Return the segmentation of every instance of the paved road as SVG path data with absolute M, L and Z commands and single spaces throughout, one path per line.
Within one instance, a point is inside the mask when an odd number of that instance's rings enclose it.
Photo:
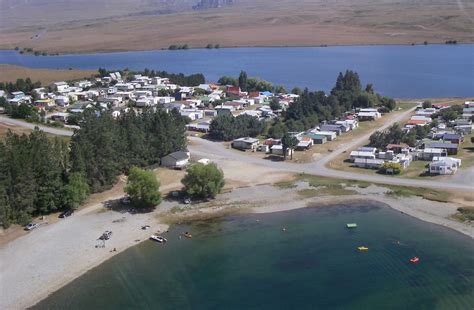
M 330 169 L 325 165 L 341 154 L 363 143 L 369 138 L 371 134 L 377 130 L 382 130 L 387 128 L 393 124 L 407 118 L 414 108 L 401 114 L 389 118 L 383 126 L 370 132 L 365 135 L 354 140 L 349 143 L 342 145 L 335 151 L 317 161 L 303 164 L 299 164 L 287 162 L 276 162 L 259 158 L 233 150 L 228 149 L 221 143 L 217 143 L 194 137 L 189 137 L 193 143 L 188 147 L 192 154 L 212 159 L 223 160 L 233 160 L 254 165 L 262 166 L 279 171 L 305 173 L 327 177 L 360 180 L 377 183 L 415 187 L 453 189 L 463 191 L 473 191 L 474 185 L 472 182 L 467 183 L 464 177 L 461 182 L 453 182 L 449 179 L 437 180 L 427 180 L 407 179 L 403 178 L 379 175 L 369 175 Z
M 0 123 L 7 125 L 19 126 L 33 130 L 36 127 L 45 132 L 48 133 L 55 135 L 64 136 L 71 136 L 73 135 L 73 131 L 65 129 L 50 127 L 32 123 L 29 123 L 25 121 L 16 119 L 12 119 L 5 116 L 0 116 Z
M 326 167 L 326 164 L 344 152 L 353 148 L 367 140 L 374 131 L 385 129 L 394 123 L 407 118 L 414 108 L 403 113 L 389 118 L 383 126 L 368 133 L 340 147 L 330 154 L 316 161 L 303 164 L 298 164 L 287 162 L 276 162 L 247 155 L 228 149 L 221 143 L 217 143 L 194 137 L 189 137 L 193 143 L 189 147 L 191 153 L 205 158 L 227 160 L 234 160 L 252 165 L 264 166 L 277 171 L 304 173 L 336 178 L 362 180 L 371 182 L 414 187 L 442 188 L 466 191 L 473 191 L 474 185 L 471 178 L 468 183 L 466 178 L 459 179 L 427 180 L 408 179 L 378 175 L 369 175 L 330 169 Z M 73 132 L 68 130 L 43 126 L 29 123 L 23 121 L 0 116 L 0 122 L 9 125 L 21 126 L 32 129 L 38 127 L 47 133 L 64 136 L 72 136 Z

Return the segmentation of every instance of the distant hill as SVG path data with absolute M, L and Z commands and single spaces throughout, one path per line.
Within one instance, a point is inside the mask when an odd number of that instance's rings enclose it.
M 234 0 L 201 0 L 197 5 L 193 6 L 193 9 L 198 10 L 204 10 L 214 8 L 219 8 L 221 7 L 233 5 L 235 2 Z
M 0 0 L 0 48 L 32 48 L 37 51 L 58 52 L 79 52 L 141 50 L 167 48 L 171 45 L 186 44 L 190 47 L 204 47 L 218 44 L 222 47 L 231 46 L 276 46 L 380 44 L 404 44 L 443 43 L 450 40 L 455 40 L 460 43 L 474 43 L 474 1 L 460 0 L 287 0 Z

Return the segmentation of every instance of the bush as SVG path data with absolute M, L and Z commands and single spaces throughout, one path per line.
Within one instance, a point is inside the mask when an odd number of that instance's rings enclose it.
M 214 163 L 208 164 L 197 163 L 192 166 L 188 168 L 186 176 L 182 179 L 182 183 L 185 187 L 185 191 L 189 196 L 203 198 L 213 198 L 220 193 L 225 184 L 223 171 L 217 167 Z
M 400 174 L 400 173 L 402 169 L 400 163 L 386 162 L 380 167 L 379 171 L 382 173 L 389 174 Z

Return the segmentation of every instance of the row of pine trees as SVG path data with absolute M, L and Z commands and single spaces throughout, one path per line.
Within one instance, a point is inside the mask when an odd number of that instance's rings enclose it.
M 34 216 L 77 207 L 88 197 L 89 193 L 102 191 L 113 186 L 118 176 L 133 166 L 147 166 L 158 164 L 161 157 L 173 152 L 186 149 L 185 120 L 177 111 L 166 112 L 161 110 L 155 111 L 147 110 L 139 114 L 132 110 L 121 115 L 117 120 L 109 113 L 98 114 L 94 110 L 84 112 L 84 119 L 81 124 L 81 128 L 75 132 L 70 141 L 60 138 L 50 138 L 43 131 L 36 130 L 28 135 L 20 135 L 9 132 L 4 140 L 0 142 L 0 222 L 6 228 L 12 223 L 25 224 Z

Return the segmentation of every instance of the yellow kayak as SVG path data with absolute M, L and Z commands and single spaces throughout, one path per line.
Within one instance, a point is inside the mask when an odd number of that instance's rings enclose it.
M 368 251 L 369 250 L 368 247 L 362 246 L 358 247 L 358 250 L 361 251 Z

